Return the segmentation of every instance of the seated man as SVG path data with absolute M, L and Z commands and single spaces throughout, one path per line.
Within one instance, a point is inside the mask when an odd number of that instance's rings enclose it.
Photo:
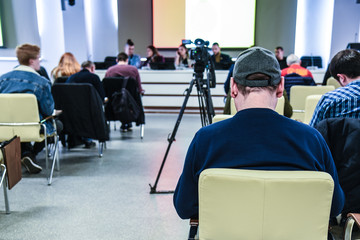
M 330 92 L 324 94 L 318 103 L 309 125 L 314 127 L 322 120 L 328 118 L 346 117 L 349 118 L 360 118 L 360 54 L 357 50 L 350 49 L 339 51 L 335 56 L 334 56 L 330 63 L 329 67 L 331 75 L 339 82 L 342 87 Z
M 311 72 L 307 69 L 301 66 L 301 61 L 298 56 L 297 56 L 294 54 L 290 54 L 286 59 L 286 60 L 288 67 L 281 70 L 281 76 L 285 76 L 289 74 L 295 73 L 303 77 L 311 77 L 313 80 L 313 76 Z
M 86 61 L 81 64 L 82 69 L 81 71 L 72 75 L 67 79 L 66 83 L 88 83 L 92 84 L 99 94 L 100 98 L 105 102 L 106 102 L 104 89 L 100 79 L 95 73 L 95 64 L 90 61 Z
M 38 46 L 29 44 L 24 44 L 16 47 L 16 55 L 20 64 L 12 71 L 1 76 L 0 79 L 0 93 L 31 93 L 35 95 L 38 101 L 39 111 L 41 120 L 48 116 L 52 115 L 54 110 L 54 101 L 51 92 L 51 85 L 50 81 L 40 75 L 36 71 L 40 70 L 40 49 Z M 44 142 L 32 144 L 30 143 L 21 143 L 22 157 L 21 162 L 30 173 L 38 173 L 43 169 L 36 162 L 36 156 L 44 147 Z M 49 122 L 45 122 L 48 134 L 52 134 L 54 131 L 53 125 Z
M 119 77 L 117 76 L 129 77 L 135 79 L 138 84 L 138 88 L 139 92 L 143 95 L 145 91 L 145 90 L 142 89 L 140 75 L 137 68 L 134 66 L 128 65 L 128 55 L 123 52 L 122 52 L 118 54 L 117 59 L 117 64 L 109 68 L 108 69 L 105 75 L 105 77 Z M 121 129 L 121 131 L 131 131 L 131 127 L 132 127 L 131 123 L 129 124 L 122 124 Z
M 212 54 L 211 59 L 215 66 L 215 69 L 224 69 L 226 70 L 230 68 L 232 64 L 232 61 L 229 55 L 221 53 L 221 50 L 218 43 L 216 41 L 212 46 L 213 56 Z
M 241 53 L 236 61 L 231 82 L 231 95 L 235 101 L 237 113 L 234 117 L 219 122 L 200 129 L 196 134 L 189 147 L 185 161 L 183 171 L 178 182 L 173 199 L 175 208 L 179 216 L 184 219 L 191 218 L 198 218 L 198 182 L 200 173 L 206 168 L 229 168 L 271 170 L 307 170 L 328 172 L 334 180 L 334 191 L 331 212 L 331 216 L 337 216 L 342 210 L 344 203 L 344 194 L 340 186 L 336 170 L 331 153 L 324 139 L 316 130 L 304 124 L 279 115 L 274 111 L 278 98 L 282 96 L 284 88 L 284 81 L 281 76 L 279 64 L 272 52 L 260 47 L 253 47 Z
M 279 46 L 275 48 L 275 55 L 279 63 L 280 67 L 281 70 L 288 67 L 286 60 L 286 58 L 288 57 L 284 56 L 284 52 L 283 47 Z

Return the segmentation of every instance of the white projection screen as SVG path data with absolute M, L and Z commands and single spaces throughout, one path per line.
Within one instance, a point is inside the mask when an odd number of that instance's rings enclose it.
M 170 0 L 153 0 L 153 44 L 159 48 L 175 48 L 180 45 L 182 39 L 187 39 L 194 40 L 197 38 L 201 38 L 210 42 L 211 44 L 217 41 L 222 48 L 247 48 L 254 45 L 255 25 L 256 0 Z

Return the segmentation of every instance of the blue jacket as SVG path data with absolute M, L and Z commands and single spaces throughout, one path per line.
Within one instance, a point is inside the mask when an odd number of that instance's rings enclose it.
M 344 194 L 340 186 L 336 168 L 330 151 L 324 139 L 318 131 L 306 125 L 287 118 L 278 114 L 273 110 L 261 108 L 254 108 L 239 111 L 235 116 L 227 120 L 212 124 L 199 130 L 196 134 L 188 150 L 182 174 L 178 182 L 174 195 L 174 205 L 179 216 L 184 219 L 198 217 L 198 181 L 200 173 L 206 168 L 233 168 L 265 170 L 307 170 L 328 172 L 334 180 L 334 191 L 331 212 L 331 216 L 337 216 L 344 207 Z
M 12 71 L 1 76 L 0 79 L 0 93 L 30 93 L 34 94 L 37 98 L 40 116 L 40 121 L 44 118 L 53 114 L 54 108 L 54 102 L 53 98 L 51 94 L 51 85 L 50 81 L 36 73 L 35 71 L 31 71 L 30 67 L 20 65 Z M 45 122 L 48 134 L 54 133 L 54 126 L 49 122 Z M 25 69 L 30 69 L 25 71 L 21 70 L 17 70 L 18 68 Z

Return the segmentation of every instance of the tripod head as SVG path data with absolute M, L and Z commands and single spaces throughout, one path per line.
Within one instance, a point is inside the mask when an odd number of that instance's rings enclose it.
M 213 62 L 212 61 L 209 53 L 208 50 L 209 41 L 205 41 L 202 39 L 198 38 L 193 42 L 190 40 L 182 40 L 183 45 L 184 44 L 189 44 L 194 43 L 196 47 L 192 49 L 191 48 L 190 59 L 195 60 L 194 69 L 194 75 L 196 79 L 201 80 L 198 82 L 203 83 L 209 85 L 206 87 L 215 88 L 216 86 L 215 67 Z M 206 72 L 207 76 L 207 79 L 205 83 L 203 80 L 203 73 Z

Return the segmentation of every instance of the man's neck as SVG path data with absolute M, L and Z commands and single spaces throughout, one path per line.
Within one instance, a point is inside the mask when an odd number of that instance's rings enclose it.
M 269 92 L 266 92 L 263 91 L 259 92 L 253 92 L 244 97 L 239 95 L 239 99 L 235 99 L 235 103 L 237 111 L 240 111 L 245 109 L 254 108 L 266 108 L 270 109 L 275 110 L 277 103 L 278 99 Z
M 116 64 L 121 65 L 127 65 L 127 63 L 128 62 L 120 61 Z

